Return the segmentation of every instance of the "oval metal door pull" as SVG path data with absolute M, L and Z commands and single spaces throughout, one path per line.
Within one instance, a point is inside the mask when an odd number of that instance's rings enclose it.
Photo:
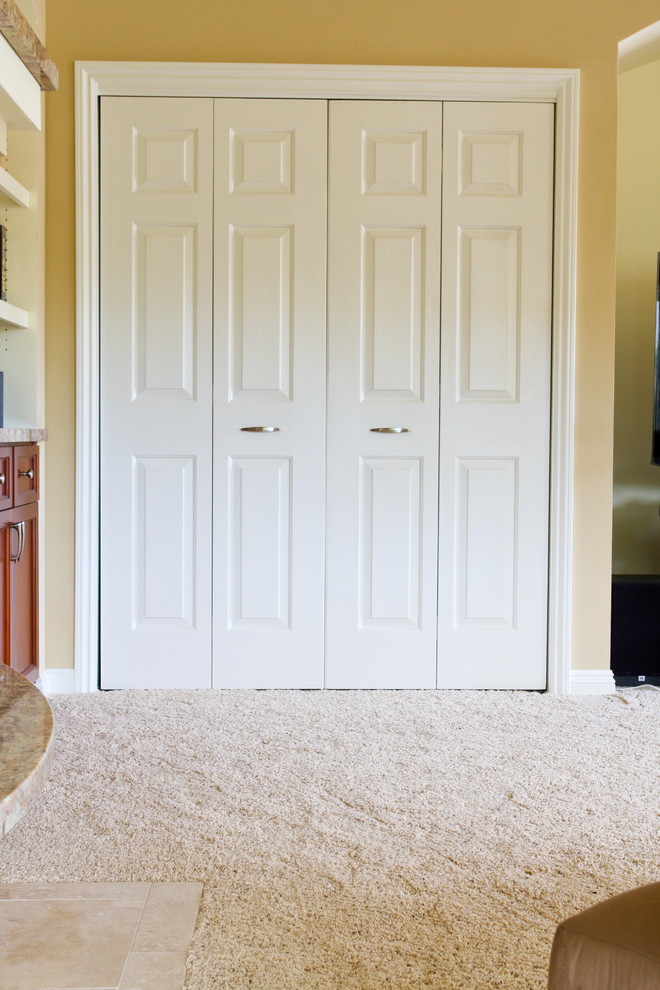
M 29 470 L 20 472 L 21 477 L 25 477 L 31 480 L 34 478 L 34 471 L 31 467 Z
M 265 433 L 270 433 L 279 432 L 280 428 L 276 426 L 251 426 L 249 427 L 244 427 L 240 428 L 242 432 Z
M 376 427 L 374 428 L 370 428 L 370 432 L 386 434 L 402 434 L 411 432 L 409 428 L 401 427 Z
M 9 556 L 9 561 L 19 563 L 22 557 L 25 545 L 25 523 L 22 521 L 10 525 L 10 530 L 14 530 L 17 532 L 18 540 L 18 547 L 16 555 L 11 555 L 11 549 Z

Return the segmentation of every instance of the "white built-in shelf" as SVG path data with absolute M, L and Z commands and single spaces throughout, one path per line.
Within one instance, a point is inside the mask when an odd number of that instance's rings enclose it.
M 39 84 L 4 37 L 0 34 L 0 114 L 7 123 L 10 130 L 41 130 L 41 89 Z
M 24 328 L 29 328 L 29 312 L 4 300 L 0 300 L 0 328 L 4 324 L 8 324 L 15 327 Z
M 30 207 L 30 190 L 21 185 L 7 170 L 0 165 L 0 199 L 9 199 L 20 206 Z
M 15 179 L 0 165 L 0 199 L 8 199 L 14 203 L 26 208 L 30 207 L 30 192 L 20 183 Z

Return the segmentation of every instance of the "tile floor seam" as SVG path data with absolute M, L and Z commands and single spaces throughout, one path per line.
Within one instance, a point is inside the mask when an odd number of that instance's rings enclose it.
M 118 983 L 112 990 L 120 990 L 132 951 L 142 922 L 153 884 L 149 882 L 141 912 L 137 923 L 134 930 L 132 939 L 127 953 L 124 962 Z
M 71 924 L 75 927 L 92 909 L 95 915 L 99 909 L 107 909 L 111 914 L 121 907 L 130 908 L 134 919 L 125 930 L 125 938 L 113 971 L 107 971 L 97 985 L 89 986 L 85 973 L 79 972 L 77 977 L 59 972 L 55 975 L 46 968 L 41 977 L 31 970 L 19 977 L 20 986 L 27 990 L 81 990 L 135 990 L 151 969 L 156 968 L 155 979 L 147 979 L 148 986 L 166 990 L 160 979 L 166 975 L 167 990 L 181 990 L 184 984 L 187 961 L 197 920 L 203 885 L 197 882 L 171 883 L 144 882 L 139 884 L 140 897 L 132 884 L 99 884 L 103 892 L 94 889 L 95 885 L 72 884 L 71 889 L 83 887 L 84 893 L 69 897 L 68 890 L 49 891 L 49 884 L 30 886 L 29 895 L 12 896 L 12 885 L 1 885 L 5 896 L 0 899 L 0 907 L 3 912 L 18 913 L 19 917 L 40 907 L 50 912 L 73 912 Z M 172 924 L 178 946 L 176 950 L 171 948 L 169 939 L 161 946 L 157 937 L 154 943 L 154 924 L 163 912 L 169 916 L 177 906 L 181 908 Z M 0 937 L 0 970 L 9 945 L 4 946 Z M 184 946 L 178 936 L 183 919 L 186 935 Z M 141 934 L 146 936 L 146 948 L 140 949 Z M 189 907 L 194 903 L 194 917 L 187 918 Z M 113 897 L 104 896 L 109 888 L 115 886 Z M 112 983 L 106 982 L 109 975 Z M 3 982 L 0 976 L 0 990 Z
M 0 899 L 0 903 L 27 904 L 36 903 L 56 903 L 60 902 L 69 903 L 91 903 L 89 902 L 103 903 L 114 902 L 121 903 L 122 898 L 112 898 L 100 896 L 94 897 L 49 897 L 39 898 L 37 897 L 23 898 Z M 106 988 L 98 988 L 98 990 L 106 990 Z M 125 903 L 129 899 L 123 899 Z M 136 900 L 136 898 L 132 898 L 129 900 Z M 86 990 L 86 988 L 81 988 L 81 990 Z

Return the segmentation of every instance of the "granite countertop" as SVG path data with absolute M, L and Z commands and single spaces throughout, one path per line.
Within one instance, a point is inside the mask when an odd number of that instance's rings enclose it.
M 0 428 L 0 444 L 7 443 L 35 443 L 43 441 L 47 439 L 47 430 L 39 428 Z
M 47 701 L 38 689 L 28 680 L 4 664 L 0 664 L 0 835 L 4 836 L 26 811 L 30 802 L 41 790 L 48 776 L 52 757 L 53 727 L 52 713 Z

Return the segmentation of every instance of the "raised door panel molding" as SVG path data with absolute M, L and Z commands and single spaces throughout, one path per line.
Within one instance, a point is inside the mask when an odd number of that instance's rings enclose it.
M 426 137 L 425 132 L 398 132 L 394 131 L 381 133 L 364 130 L 362 142 L 362 191 L 364 195 L 423 195 L 425 191 L 425 159 Z
M 230 225 L 231 248 L 229 282 L 231 321 L 229 343 L 232 353 L 231 359 L 232 377 L 231 398 L 267 397 L 287 400 L 291 398 L 292 332 L 292 259 L 293 229 L 289 227 L 235 227 Z
M 195 457 L 133 457 L 132 595 L 133 609 L 133 629 L 144 629 L 151 626 L 185 628 L 193 628 L 195 624 L 195 573 L 194 569 L 195 507 Z
M 420 573 L 422 554 L 422 517 L 421 494 L 422 458 L 366 458 L 361 460 L 360 563 L 360 621 L 362 627 L 381 626 L 419 629 L 421 620 L 420 599 Z
M 133 398 L 195 398 L 196 336 L 196 228 L 192 226 L 133 226 L 134 257 L 133 294 L 134 302 L 133 325 Z
M 367 400 L 400 398 L 421 400 L 423 391 L 423 369 L 422 365 L 424 317 L 424 228 L 373 228 L 365 227 L 362 233 L 363 252 L 362 269 L 362 397 Z
M 154 191 L 165 192 L 197 192 L 197 130 L 152 130 L 135 128 L 133 132 L 133 191 L 137 193 Z
M 461 165 L 459 175 L 459 195 L 464 196 L 494 195 L 507 196 L 517 196 L 521 195 L 522 173 L 522 133 L 493 132 L 487 133 L 461 133 L 459 147 Z
M 484 459 L 460 460 L 458 468 L 457 533 L 456 570 L 454 581 L 456 592 L 455 627 L 514 627 L 516 613 L 516 558 L 518 550 L 518 530 L 517 507 L 518 503 L 517 462 L 515 458 Z
M 460 228 L 458 326 L 459 402 L 514 402 L 518 400 L 520 308 L 520 229 L 503 227 L 483 229 Z
M 230 137 L 230 191 L 231 195 L 265 194 L 293 194 L 293 155 L 294 131 L 241 131 L 232 129 Z
M 229 517 L 229 529 L 232 535 L 228 565 L 231 604 L 229 612 L 231 627 L 249 625 L 271 626 L 286 629 L 291 627 L 290 605 L 291 599 L 291 458 L 232 458 L 231 463 L 231 499 Z

